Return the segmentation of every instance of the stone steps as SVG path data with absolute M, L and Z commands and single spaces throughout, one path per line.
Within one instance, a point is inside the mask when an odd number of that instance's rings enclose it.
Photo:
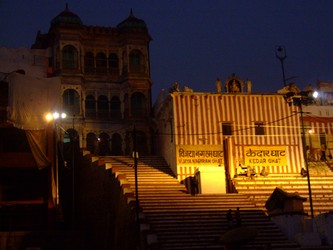
M 227 210 L 220 210 L 222 211 L 205 212 L 199 211 L 196 213 L 185 213 L 181 211 L 177 211 L 173 213 L 161 213 L 150 214 L 148 212 L 152 229 L 159 231 L 159 239 L 163 241 L 161 249 L 182 249 L 182 247 L 187 247 L 186 249 L 192 249 L 188 247 L 194 247 L 194 249 L 200 249 L 199 246 L 203 249 L 220 246 L 222 250 L 222 244 L 218 242 L 219 237 L 229 229 L 226 217 Z M 270 242 L 284 242 L 285 249 L 296 247 L 296 244 L 286 242 L 286 238 L 276 226 L 265 216 L 264 216 L 262 211 L 256 210 L 241 210 L 242 224 L 244 226 L 251 226 L 256 228 L 260 231 L 254 242 L 251 243 L 262 247 Z M 179 242 L 175 242 L 176 238 Z M 216 245 L 212 245 L 214 241 Z
M 175 177 L 172 176 L 166 165 L 149 166 L 147 158 L 144 165 L 141 161 L 138 164 L 138 191 L 140 210 L 144 215 L 140 223 L 149 225 L 146 231 L 147 238 L 152 235 L 156 235 L 157 240 L 151 244 L 155 246 L 155 249 L 173 250 L 182 249 L 221 249 L 225 246 L 219 239 L 222 234 L 229 230 L 229 225 L 226 218 L 226 214 L 229 209 L 235 210 L 238 206 L 241 211 L 242 220 L 244 225 L 254 225 L 261 229 L 254 242 L 250 242 L 261 247 L 271 242 L 285 246 L 285 249 L 292 249 L 297 245 L 289 242 L 273 222 L 267 217 L 263 211 L 257 208 L 248 195 L 240 194 L 228 194 L 210 195 L 202 194 L 194 196 L 189 195 L 184 185 L 180 184 Z M 130 202 L 135 200 L 135 180 L 133 164 L 133 160 L 125 157 L 118 157 L 114 159 L 111 157 L 103 157 L 103 161 L 108 164 L 119 181 L 122 187 L 127 190 L 126 194 Z M 159 162 L 155 159 L 152 164 Z M 250 244 L 243 246 L 250 248 Z
M 310 214 L 309 192 L 307 178 L 296 175 L 270 175 L 267 177 L 260 177 L 252 179 L 244 178 L 236 178 L 233 180 L 236 190 L 240 193 L 249 195 L 250 199 L 254 201 L 258 207 L 265 209 L 265 204 L 267 200 L 276 188 L 278 187 L 289 193 L 296 193 L 302 197 L 307 198 L 307 199 L 303 204 L 305 213 Z M 313 204 L 314 214 L 317 215 L 331 211 L 333 211 L 333 176 L 321 175 L 310 175 L 311 191 Z

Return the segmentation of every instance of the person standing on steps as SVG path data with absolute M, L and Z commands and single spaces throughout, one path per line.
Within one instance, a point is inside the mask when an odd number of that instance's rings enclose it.
M 240 209 L 238 206 L 235 212 L 236 225 L 238 226 L 238 227 L 242 225 L 242 222 L 240 213 Z
M 229 209 L 226 215 L 227 220 L 228 224 L 228 227 L 231 228 L 232 228 L 233 222 L 232 210 L 230 209 Z
M 322 144 L 321 147 L 320 151 L 321 149 L 321 156 L 320 160 L 323 161 L 327 162 L 325 161 L 327 161 L 326 156 L 326 145 L 324 144 Z

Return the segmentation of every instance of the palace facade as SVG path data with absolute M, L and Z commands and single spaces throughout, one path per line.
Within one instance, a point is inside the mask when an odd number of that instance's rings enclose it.
M 45 70 L 47 77 L 61 77 L 61 88 L 62 104 L 60 112 L 66 112 L 67 118 L 62 121 L 63 128 L 68 132 L 64 136 L 70 135 L 80 139 L 80 146 L 86 148 L 92 152 L 101 155 L 128 155 L 132 150 L 132 132 L 135 125 L 137 132 L 137 141 L 141 154 L 151 154 L 153 150 L 150 143 L 151 139 L 150 113 L 151 107 L 151 87 L 149 49 L 149 44 L 151 40 L 147 27 L 144 21 L 135 17 L 131 11 L 129 17 L 114 27 L 87 26 L 83 24 L 79 16 L 69 10 L 67 5 L 65 10 L 51 20 L 49 31 L 45 34 L 38 32 L 35 42 L 32 46 L 32 50 L 48 50 L 47 66 Z

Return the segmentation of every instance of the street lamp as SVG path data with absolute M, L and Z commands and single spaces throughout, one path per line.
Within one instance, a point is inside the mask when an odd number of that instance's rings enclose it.
M 284 46 L 280 45 L 275 47 L 275 54 L 276 58 L 278 58 L 280 60 L 281 64 L 283 79 L 284 86 L 287 86 L 286 82 L 284 66 L 284 60 L 285 60 L 287 56 L 286 55 L 286 51 Z
M 318 92 L 316 91 L 302 91 L 299 96 L 294 94 L 296 93 L 290 92 L 286 94 L 287 101 L 290 107 L 293 104 L 297 106 L 298 106 L 301 120 L 302 138 L 303 155 L 305 162 L 305 166 L 307 175 L 307 179 L 309 195 L 310 208 L 311 214 L 311 218 L 314 218 L 313 206 L 312 195 L 310 177 L 308 161 L 306 143 L 305 131 L 304 118 L 303 105 L 307 105 L 312 103 L 314 99 L 318 97 Z
M 46 121 L 49 121 L 47 122 L 54 120 L 56 120 L 60 118 L 62 119 L 66 118 L 67 114 L 66 116 L 66 113 L 62 113 L 60 114 L 57 112 L 50 113 L 50 112 L 46 114 L 45 117 Z
M 294 76 L 287 78 L 285 76 L 284 60 L 287 58 L 286 51 L 285 47 L 282 45 L 279 45 L 275 46 L 275 54 L 276 58 L 280 60 L 281 64 L 283 79 L 283 83 L 285 88 L 287 85 L 287 80 L 290 80 L 296 78 L 296 76 Z
M 133 138 L 132 136 L 133 142 L 133 157 L 134 161 L 135 179 L 135 184 L 136 202 L 136 213 L 137 221 L 139 218 L 139 206 L 138 189 L 138 172 L 137 168 L 138 162 L 137 164 L 138 159 L 137 144 L 136 132 L 136 128 L 134 126 L 133 131 Z
M 139 249 L 141 249 L 140 238 L 140 230 L 139 211 L 140 211 L 139 204 L 138 185 L 138 160 L 137 141 L 137 135 L 135 126 L 134 126 L 132 135 L 133 145 L 133 153 L 134 165 L 135 183 L 135 197 L 136 195 L 135 204 L 136 220 L 138 233 L 137 237 L 138 245 Z
M 59 119 L 65 119 L 67 115 L 63 112 L 60 114 L 59 112 L 55 112 L 51 113 L 50 112 L 45 115 L 45 120 L 48 122 L 54 121 L 54 132 L 53 137 L 55 140 L 55 158 L 54 156 L 55 164 L 55 168 L 56 190 L 56 205 L 59 205 L 59 172 L 58 153 L 58 146 L 57 139 L 58 135 L 57 130 L 57 125 L 56 121 Z
M 312 162 L 313 161 L 312 146 L 312 134 L 314 134 L 314 130 L 310 129 L 308 130 L 309 138 L 309 153 L 308 160 L 309 158 Z

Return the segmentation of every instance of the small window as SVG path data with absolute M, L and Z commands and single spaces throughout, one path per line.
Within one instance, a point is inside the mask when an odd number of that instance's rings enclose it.
M 107 69 L 107 60 L 106 55 L 102 52 L 101 52 L 96 55 L 96 72 L 101 73 L 106 73 Z
M 262 122 L 255 122 L 255 135 L 265 135 L 264 127 L 264 123 Z
M 97 106 L 98 111 L 98 115 L 99 119 L 104 119 L 104 120 L 108 119 L 109 113 L 109 109 L 108 104 L 109 106 L 108 99 L 105 95 L 102 95 L 98 97 Z
M 142 117 L 146 115 L 146 99 L 143 93 L 136 92 L 132 94 L 131 99 L 131 113 L 133 117 Z
M 66 113 L 70 115 L 76 115 L 80 114 L 80 97 L 77 91 L 73 89 L 68 89 L 64 91 L 63 96 L 63 108 Z
M 110 69 L 114 69 L 118 68 L 118 58 L 116 54 L 112 53 L 109 55 L 109 65 Z
M 72 45 L 68 45 L 64 47 L 62 51 L 62 67 L 65 69 L 77 69 L 78 67 L 78 53 L 75 47 L 71 46 Z
M 143 56 L 140 51 L 136 50 L 135 50 L 130 53 L 129 60 L 130 71 L 135 73 L 144 72 L 144 64 Z
M 94 96 L 90 95 L 89 94 L 86 98 L 85 102 L 86 106 L 85 104 L 86 109 L 91 110 L 95 110 L 96 108 L 96 102 Z
M 121 116 L 121 103 L 119 98 L 115 96 L 114 95 L 111 99 L 110 106 L 111 117 L 116 118 L 120 118 Z
M 232 123 L 228 123 L 230 122 L 226 123 L 222 123 L 222 133 L 224 136 L 228 135 L 232 135 Z
M 85 112 L 86 116 L 91 118 L 95 116 L 96 114 L 96 102 L 94 96 L 90 95 L 89 94 L 86 98 L 85 103 Z

